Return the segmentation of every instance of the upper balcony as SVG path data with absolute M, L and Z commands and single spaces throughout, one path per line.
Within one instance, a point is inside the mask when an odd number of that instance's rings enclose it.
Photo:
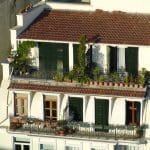
M 20 78 L 28 80 L 37 79 L 35 80 L 43 79 L 52 81 L 53 80 L 61 82 L 71 82 L 67 85 L 85 85 L 109 87 L 122 87 L 130 89 L 135 88 L 143 88 L 145 84 L 148 77 L 149 72 L 145 69 L 140 72 L 137 67 L 138 58 L 137 54 L 138 48 L 123 49 L 126 51 L 126 61 L 126 69 L 121 66 L 125 64 L 122 62 L 124 56 L 125 58 L 125 53 L 122 53 L 122 49 L 113 48 L 113 47 L 106 46 L 104 50 L 106 54 L 101 58 L 97 58 L 97 53 L 94 47 L 90 46 L 89 48 L 85 46 L 84 55 L 79 58 L 79 54 L 78 50 L 79 48 L 79 44 L 56 43 L 34 42 L 34 46 L 29 50 L 21 48 L 26 46 L 27 42 L 23 42 L 14 58 L 13 57 L 14 61 L 10 64 L 13 68 L 12 79 L 20 79 Z M 78 65 L 80 60 L 83 60 L 83 68 Z M 118 60 L 117 55 L 120 55 L 119 60 L 122 58 L 121 63 Z M 103 62 L 102 58 L 107 60 L 107 62 Z M 129 55 L 129 51 L 135 55 Z M 133 56 L 135 58 L 128 59 Z M 103 63 L 107 63 L 107 65 L 103 65 Z M 105 54 L 101 53 L 100 56 Z

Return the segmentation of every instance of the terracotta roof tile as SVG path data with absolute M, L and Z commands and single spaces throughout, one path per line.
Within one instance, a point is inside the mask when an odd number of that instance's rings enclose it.
M 83 94 L 87 94 L 110 95 L 120 96 L 135 97 L 142 97 L 140 98 L 144 97 L 145 93 L 145 91 L 135 91 L 123 90 L 107 89 L 90 88 L 74 87 L 60 86 L 40 85 L 32 84 L 16 83 L 11 83 L 9 87 L 11 89 L 25 90 L 34 91 L 42 91 L 55 92 L 66 93 Z
M 79 41 L 79 37 L 84 34 L 92 43 L 94 38 L 97 34 L 100 38 L 98 42 L 104 43 L 119 44 L 144 45 L 150 45 L 150 15 L 138 14 L 130 14 L 122 12 L 110 12 L 102 11 L 98 10 L 94 12 L 81 12 L 75 11 L 53 10 L 44 10 L 38 17 L 24 32 L 19 35 L 19 38 L 28 39 L 48 40 L 67 41 Z

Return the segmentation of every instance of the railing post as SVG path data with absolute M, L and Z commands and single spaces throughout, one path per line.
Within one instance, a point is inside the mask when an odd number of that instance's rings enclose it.
M 117 135 L 116 130 L 117 128 L 115 126 L 115 141 L 117 138 L 117 136 L 116 133 Z
M 133 126 L 133 140 L 134 138 L 134 132 L 135 128 Z M 137 129 L 137 128 L 136 127 L 136 129 Z

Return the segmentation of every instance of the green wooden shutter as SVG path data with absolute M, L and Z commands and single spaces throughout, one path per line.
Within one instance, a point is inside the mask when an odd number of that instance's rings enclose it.
M 78 54 L 79 44 L 73 44 L 73 55 L 74 61 L 74 65 L 78 65 Z
M 141 112 L 140 108 L 141 108 L 140 102 L 134 102 L 134 108 L 136 108 L 136 110 L 134 114 L 134 124 L 132 124 L 132 116 L 133 118 L 131 109 L 132 105 L 132 102 L 130 101 L 126 101 L 126 125 L 140 125 L 140 110 Z
M 75 121 L 83 121 L 83 99 L 82 98 L 70 97 L 69 98 L 69 115 L 71 116 L 72 115 L 73 116 L 72 120 Z
M 42 42 L 44 43 L 39 43 L 39 49 L 40 65 L 40 71 L 53 71 L 51 72 L 59 71 L 58 67 L 59 68 L 61 68 L 61 67 L 57 66 L 59 65 L 58 62 L 62 62 L 62 67 L 62 71 L 65 73 L 68 72 L 69 68 L 69 56 L 68 52 L 69 52 L 68 48 L 68 44 L 54 43 L 50 43 Z
M 125 49 L 125 57 L 126 71 L 130 74 L 134 75 L 135 77 L 138 73 L 138 48 L 136 47 L 129 47 Z
M 108 125 L 108 121 L 109 107 L 109 101 L 104 99 L 95 99 L 95 124 L 104 125 Z
M 109 69 L 110 73 L 112 72 L 116 72 L 117 70 L 117 47 L 110 47 L 110 58 L 109 63 L 110 61 L 109 67 L 110 65 L 110 71 Z

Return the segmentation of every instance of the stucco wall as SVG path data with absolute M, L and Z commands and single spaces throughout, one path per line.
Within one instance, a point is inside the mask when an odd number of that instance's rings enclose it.
M 146 13 L 150 13 L 150 1 L 148 0 L 124 0 L 126 1 L 122 0 L 107 0 L 101 1 L 95 0 L 91 0 L 91 4 L 94 8 L 95 9 L 101 9 L 109 11 L 114 11 L 115 9 L 115 11 L 119 10 L 129 12 L 133 12 Z
M 142 70 L 140 69 L 145 68 L 150 71 L 150 60 L 149 62 L 150 58 L 150 46 L 146 46 L 144 47 L 139 47 L 139 70 Z
M 5 129 L 0 128 L 0 150 L 12 150 L 13 149 L 12 136 L 11 135 L 7 133 L 7 129 L 3 128 Z

